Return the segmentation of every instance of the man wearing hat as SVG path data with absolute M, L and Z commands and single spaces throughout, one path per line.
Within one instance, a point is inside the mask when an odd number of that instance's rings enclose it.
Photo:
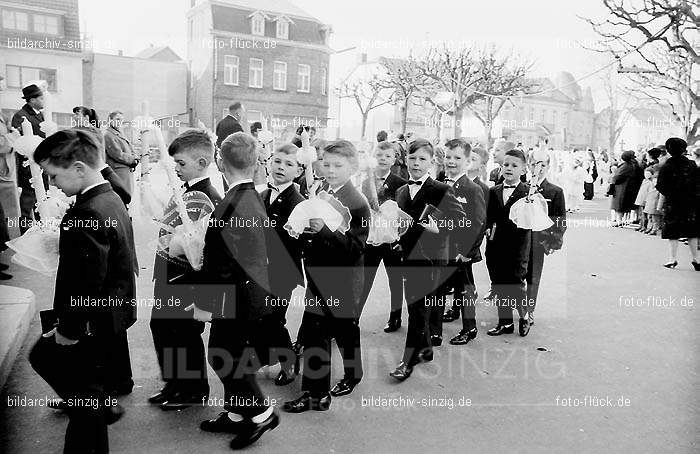
M 22 98 L 26 100 L 26 104 L 12 116 L 11 126 L 23 133 L 21 125 L 26 117 L 31 124 L 34 136 L 35 135 L 45 138 L 45 134 L 40 130 L 40 124 L 45 120 L 41 111 L 44 106 L 44 99 L 42 90 L 36 84 L 32 84 L 22 89 L 23 94 Z M 20 196 L 20 216 L 19 220 L 20 232 L 22 234 L 31 227 L 36 201 L 35 193 L 30 183 L 31 173 L 29 167 L 23 165 L 27 158 L 16 152 L 17 168 L 17 184 L 22 190 Z M 44 185 L 48 190 L 48 178 L 43 174 Z

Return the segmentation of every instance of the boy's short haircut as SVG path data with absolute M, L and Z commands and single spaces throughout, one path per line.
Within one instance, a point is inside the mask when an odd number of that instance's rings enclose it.
M 232 167 L 239 170 L 244 170 L 249 169 L 255 166 L 257 162 L 257 140 L 249 134 L 239 131 L 228 136 L 222 143 L 220 153 L 226 163 Z
M 346 140 L 340 140 L 331 142 L 325 146 L 324 150 L 324 154 L 333 154 L 338 155 L 344 157 L 348 159 L 352 167 L 356 169 L 359 167 L 359 162 L 358 153 L 354 145 L 350 142 Z
M 393 144 L 387 141 L 378 142 L 375 153 L 380 150 L 388 150 L 392 152 L 394 154 L 396 150 Z
M 207 132 L 201 129 L 191 129 L 182 133 L 175 138 L 168 148 L 168 155 L 173 156 L 177 153 L 186 153 L 195 158 L 205 158 L 209 164 L 212 162 L 214 157 L 214 144 L 211 138 Z
M 431 142 L 425 139 L 421 138 L 417 138 L 410 143 L 408 150 L 409 155 L 414 153 L 423 147 L 427 148 L 428 152 L 431 157 L 434 157 L 434 150 L 433 146 Z
M 524 152 L 518 149 L 512 149 L 514 150 L 510 150 L 505 153 L 505 156 L 510 156 L 515 157 L 521 160 L 521 162 L 526 166 L 527 162 Z
M 485 148 L 479 147 L 475 147 L 472 151 L 472 152 L 478 154 L 481 159 L 482 166 L 486 164 L 488 161 L 490 156 L 489 152 Z
M 44 161 L 48 161 L 52 165 L 63 168 L 67 168 L 77 161 L 83 162 L 91 168 L 95 168 L 100 158 L 100 146 L 98 140 L 95 135 L 87 131 L 75 128 L 59 131 L 43 140 L 36 149 L 33 156 L 35 162 L 40 164 Z
M 284 143 L 275 148 L 274 153 L 281 153 L 290 156 L 297 156 L 299 149 L 298 147 L 291 143 Z
M 388 140 L 388 134 L 386 131 L 382 130 L 378 132 L 376 136 L 377 142 L 380 143 Z
M 465 140 L 461 138 L 457 138 L 447 141 L 445 145 L 446 148 L 451 150 L 460 147 L 463 151 L 465 157 L 469 157 L 471 150 L 471 145 Z

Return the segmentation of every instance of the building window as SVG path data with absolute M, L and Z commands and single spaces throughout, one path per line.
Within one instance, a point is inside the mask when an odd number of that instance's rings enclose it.
M 249 87 L 256 88 L 263 88 L 263 60 L 261 59 L 251 58 L 249 62 Z
M 2 28 L 13 30 L 28 31 L 28 15 L 23 12 L 7 10 L 2 10 Z
M 300 64 L 298 66 L 298 87 L 297 91 L 302 92 L 310 92 L 310 65 Z
M 34 32 L 41 33 L 45 34 L 58 35 L 58 18 L 54 16 L 50 16 L 38 14 L 33 14 L 33 28 Z
M 224 84 L 229 85 L 239 85 L 239 59 L 237 56 L 225 55 L 224 58 Z
M 321 69 L 321 95 L 326 95 L 327 93 L 327 71 L 325 67 Z
M 286 90 L 287 78 L 287 64 L 284 62 L 279 62 L 275 61 L 274 64 L 273 89 L 278 90 Z
M 43 80 L 47 82 L 49 91 L 57 91 L 57 84 L 56 69 L 17 66 L 13 65 L 7 65 L 6 68 L 7 82 L 7 86 L 13 88 L 24 88 L 30 81 Z
M 288 39 L 289 26 L 289 22 L 288 22 L 284 19 L 278 19 L 276 23 L 276 37 L 280 39 Z
M 251 19 L 251 24 L 252 30 L 251 32 L 253 35 L 264 36 L 265 26 L 265 18 L 260 14 L 254 14 Z

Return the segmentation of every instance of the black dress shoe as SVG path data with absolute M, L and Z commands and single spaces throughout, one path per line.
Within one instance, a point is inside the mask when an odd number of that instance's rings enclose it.
M 442 342 L 442 337 L 440 336 L 435 335 L 431 336 L 431 343 L 433 347 L 441 346 Z
M 119 404 L 114 405 L 110 405 L 104 406 L 105 417 L 105 421 L 107 425 L 113 424 L 123 417 L 125 412 L 124 408 Z
M 514 331 L 514 325 L 515 324 L 512 323 L 505 325 L 498 325 L 487 332 L 488 335 L 493 336 L 499 336 L 503 334 L 512 334 Z
M 233 422 L 228 416 L 228 412 L 223 411 L 219 413 L 217 418 L 200 422 L 200 429 L 207 432 L 220 433 L 231 433 L 235 434 L 239 432 L 244 422 Z
M 174 387 L 170 383 L 166 383 L 164 387 L 160 391 L 153 395 L 148 398 L 148 402 L 152 404 L 161 404 L 167 400 L 175 391 Z
M 520 336 L 524 337 L 528 334 L 530 330 L 530 326 L 529 322 L 527 318 L 521 318 L 519 321 L 519 332 Z
M 389 333 L 397 331 L 401 326 L 401 320 L 399 319 L 397 320 L 389 320 L 385 326 L 384 328 L 384 332 Z
M 696 271 L 700 271 L 700 263 L 694 260 L 691 263 L 695 270 Z
M 329 409 L 331 404 L 332 399 L 330 394 L 328 394 L 317 396 L 313 396 L 308 392 L 304 392 L 299 398 L 284 403 L 282 408 L 284 412 L 295 413 L 301 413 L 310 410 L 321 411 L 325 411 Z
M 283 386 L 287 385 L 291 383 L 295 380 L 296 375 L 294 371 L 296 367 L 292 366 L 294 367 L 288 369 L 284 368 L 281 369 L 277 377 L 275 378 L 274 383 L 277 386 Z
M 8 269 L 9 269 L 9 265 L 1 263 L 0 264 L 0 271 L 4 271 Z
M 463 330 L 456 336 L 449 340 L 450 345 L 465 345 L 471 340 L 476 339 L 478 330 L 475 328 L 467 331 Z
M 5 273 L 1 271 L 0 272 L 0 280 L 9 280 L 13 278 L 13 277 L 11 274 Z
M 409 365 L 402 361 L 399 364 L 396 369 L 389 374 L 393 378 L 401 382 L 409 378 L 413 371 L 413 367 Z
M 203 393 L 181 392 L 182 391 L 174 393 L 164 402 L 159 405 L 162 411 L 173 411 L 182 410 L 194 405 L 204 405 L 209 396 L 208 393 Z
M 231 449 L 235 450 L 242 449 L 254 443 L 267 431 L 272 430 L 279 425 L 279 416 L 276 411 L 273 411 L 271 415 L 264 421 L 260 423 L 254 423 L 251 421 L 244 422 L 238 434 L 230 443 Z
M 347 395 L 351 393 L 360 381 L 356 379 L 352 378 L 343 378 L 331 389 L 330 394 L 335 397 Z
M 459 313 L 454 308 L 450 308 L 443 314 L 442 321 L 445 322 L 451 322 L 459 318 Z

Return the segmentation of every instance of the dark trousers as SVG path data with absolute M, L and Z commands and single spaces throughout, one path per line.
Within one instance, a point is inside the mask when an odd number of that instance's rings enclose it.
M 264 412 L 268 407 L 257 381 L 255 375 L 261 365 L 251 344 L 250 323 L 244 320 L 224 319 L 214 319 L 211 323 L 208 351 L 208 362 L 223 384 L 225 401 L 224 410 L 238 414 L 248 420 Z
M 539 287 L 544 263 L 545 253 L 544 248 L 539 245 L 533 244 L 531 248 L 526 277 L 527 287 L 527 300 L 530 312 L 534 312 L 538 295 Z
M 453 297 L 452 304 L 453 310 L 459 310 L 461 314 L 463 327 L 464 330 L 470 330 L 476 327 L 475 315 L 476 299 L 476 290 L 472 267 L 472 262 L 463 263 L 461 262 L 456 262 L 454 272 L 445 282 L 444 288 L 453 289 Z
M 443 316 L 446 298 L 451 288 L 454 288 L 454 284 L 455 276 L 459 270 L 456 262 L 451 261 L 445 266 L 440 268 L 439 277 L 442 282 L 435 280 L 433 285 L 438 286 L 426 301 L 428 317 L 428 322 L 429 332 L 431 336 L 437 336 L 442 337 L 443 330 L 442 325 Z
M 129 385 L 133 386 L 132 372 L 129 347 L 128 342 L 127 331 L 124 330 L 111 337 L 107 352 L 109 360 L 106 367 L 107 373 L 105 386 L 106 392 L 111 392 L 121 385 Z
M 389 286 L 391 303 L 389 321 L 400 320 L 402 311 L 404 287 L 400 253 L 394 249 L 391 244 L 383 244 L 378 246 L 367 245 L 364 254 L 364 283 L 360 301 L 360 315 L 364 307 L 373 285 L 374 281 L 380 263 L 383 259 L 385 268 L 387 273 Z
M 101 352 L 107 349 L 111 339 L 86 336 L 75 345 L 63 346 L 56 344 L 54 336 L 47 338 L 41 337 L 32 349 L 29 356 L 30 363 L 34 369 L 68 405 L 67 413 L 69 417 L 69 421 L 65 437 L 64 454 L 100 454 L 109 452 L 107 426 L 105 416 L 105 406 L 109 404 L 103 387 L 105 358 Z
M 304 317 L 306 324 L 304 340 L 302 390 L 307 391 L 314 395 L 322 395 L 328 393 L 330 389 L 331 373 L 331 338 L 335 338 L 343 361 L 344 371 L 344 378 L 352 379 L 359 382 L 363 376 L 359 324 L 357 318 L 347 317 L 335 317 L 329 313 L 319 313 L 305 310 Z
M 179 391 L 190 392 L 208 392 L 207 370 L 204 344 L 201 335 L 204 330 L 204 324 L 193 319 L 177 318 L 163 318 L 162 310 L 158 310 L 154 307 L 151 315 L 150 328 L 163 381 L 168 385 Z
M 269 317 L 270 321 L 270 363 L 274 364 L 278 361 L 284 369 L 291 367 L 295 361 L 295 356 L 292 347 L 291 337 L 286 326 L 286 315 L 291 297 L 294 287 L 282 289 L 273 287 L 272 294 L 278 296 L 280 301 L 279 305 L 274 307 L 272 313 Z
M 404 261 L 405 290 L 408 309 L 408 326 L 403 361 L 408 364 L 412 365 L 418 362 L 419 355 L 422 351 L 432 349 L 430 338 L 431 333 L 428 324 L 429 313 L 426 299 L 430 302 L 436 294 L 435 287 L 439 282 L 439 268 L 433 267 L 431 261 Z
M 594 183 L 584 183 L 584 199 L 587 200 L 592 200 L 594 195 Z
M 526 283 L 526 277 L 530 251 L 529 239 L 519 251 L 506 245 L 488 245 L 486 253 L 487 263 L 491 261 L 493 268 L 491 275 L 492 285 L 492 290 L 497 296 L 495 302 L 498 308 L 499 325 L 505 325 L 513 323 L 513 310 L 516 309 L 521 319 L 528 310 Z

